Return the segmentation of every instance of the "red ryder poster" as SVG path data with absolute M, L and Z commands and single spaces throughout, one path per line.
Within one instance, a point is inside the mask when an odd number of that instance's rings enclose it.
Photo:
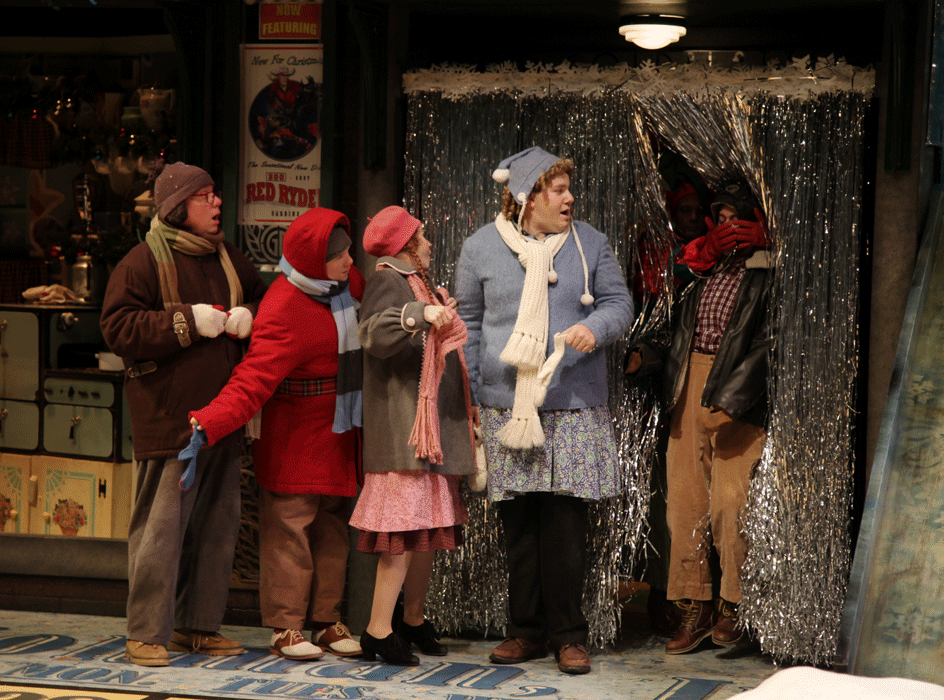
M 242 76 L 241 115 L 242 121 L 239 224 L 245 226 L 282 224 L 283 229 L 302 212 L 320 204 L 321 146 L 320 121 L 323 53 L 322 46 L 276 45 L 243 45 L 241 58 Z

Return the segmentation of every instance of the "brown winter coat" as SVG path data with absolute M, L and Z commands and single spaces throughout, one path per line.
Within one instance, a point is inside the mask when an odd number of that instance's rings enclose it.
M 135 460 L 174 456 L 189 443 L 191 432 L 187 413 L 204 406 L 217 396 L 241 358 L 241 343 L 224 334 L 212 339 L 201 337 L 196 330 L 191 305 L 201 303 L 221 306 L 228 310 L 230 295 L 224 271 L 217 255 L 191 256 L 172 250 L 178 281 L 178 291 L 182 304 L 165 310 L 161 293 L 156 259 L 146 243 L 141 243 L 129 252 L 111 274 L 103 304 L 101 327 L 106 344 L 124 360 L 125 368 L 154 360 L 157 370 L 124 381 L 131 418 Z M 242 286 L 244 305 L 255 315 L 266 287 L 252 263 L 233 245 L 224 243 Z M 188 326 L 190 345 L 183 348 L 174 329 L 174 313 L 182 312 Z
M 415 457 L 415 445 L 408 444 L 416 414 L 425 332 L 431 327 L 423 318 L 425 303 L 417 301 L 406 277 L 414 268 L 395 258 L 385 257 L 378 262 L 391 264 L 395 269 L 384 267 L 374 272 L 368 281 L 360 311 L 359 338 L 364 350 L 363 419 L 364 440 L 363 455 L 365 473 L 399 470 L 431 470 L 437 473 L 459 475 L 476 473 L 474 452 L 470 441 L 463 388 L 462 369 L 457 352 L 448 353 L 439 392 L 439 412 L 443 465 L 432 465 Z

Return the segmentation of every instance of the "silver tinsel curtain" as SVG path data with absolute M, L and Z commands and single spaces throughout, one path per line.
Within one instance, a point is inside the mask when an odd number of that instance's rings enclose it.
M 636 268 L 640 241 L 659 250 L 673 247 L 656 161 L 666 146 L 685 158 L 711 187 L 732 176 L 747 179 L 765 207 L 777 261 L 773 315 L 777 330 L 771 385 L 772 411 L 766 453 L 754 479 L 745 530 L 750 540 L 741 616 L 776 660 L 830 663 L 834 654 L 850 559 L 848 530 L 851 487 L 851 410 L 856 372 L 858 271 L 865 116 L 874 79 L 873 73 L 830 60 L 815 66 L 800 58 L 792 66 L 730 71 L 678 65 L 609 68 L 532 66 L 524 73 L 506 65 L 480 72 L 453 65 L 405 75 L 408 111 L 404 205 L 424 221 L 436 250 L 434 275 L 450 289 L 463 239 L 493 218 L 500 208 L 500 189 L 490 175 L 501 158 L 534 144 L 575 161 L 575 216 L 608 234 L 618 260 L 630 276 Z M 646 543 L 651 461 L 661 409 L 647 388 L 623 384 L 621 366 L 627 342 L 670 323 L 671 270 L 665 269 L 660 297 L 644 299 L 630 335 L 610 350 L 612 406 L 625 494 L 592 507 L 589 578 L 583 599 L 594 643 L 614 641 L 619 629 L 618 584 L 638 562 Z M 502 629 L 506 620 L 506 575 L 499 520 L 481 495 L 467 494 L 470 516 L 465 546 L 438 558 L 427 607 L 431 617 L 443 630 Z

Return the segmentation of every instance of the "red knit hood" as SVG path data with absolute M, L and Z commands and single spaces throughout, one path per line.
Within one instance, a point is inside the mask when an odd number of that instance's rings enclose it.
M 283 237 L 283 255 L 290 265 L 301 274 L 309 278 L 322 280 L 327 278 L 326 267 L 327 248 L 331 231 L 336 227 L 340 226 L 350 234 L 350 224 L 344 213 L 316 206 L 294 220 Z

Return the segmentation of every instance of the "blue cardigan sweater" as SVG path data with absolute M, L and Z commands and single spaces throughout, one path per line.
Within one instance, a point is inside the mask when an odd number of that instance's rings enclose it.
M 578 323 L 585 325 L 595 336 L 598 348 L 589 354 L 581 353 L 568 346 L 549 387 L 541 410 L 581 409 L 606 404 L 608 395 L 606 357 L 602 347 L 618 339 L 631 325 L 634 313 L 633 303 L 626 287 L 625 278 L 604 235 L 585 223 L 577 221 L 575 225 L 587 261 L 589 288 L 596 301 L 589 307 L 579 302 L 585 286 L 581 260 L 573 235 L 569 238 L 553 260 L 559 280 L 548 287 L 549 304 L 548 355 L 553 351 L 553 336 Z M 513 407 L 517 369 L 499 360 L 516 322 L 525 273 L 516 256 L 503 241 L 495 224 L 491 223 L 481 228 L 464 242 L 458 263 L 456 294 L 459 315 L 467 325 L 469 338 L 465 351 L 474 398 L 482 405 L 504 408 Z

